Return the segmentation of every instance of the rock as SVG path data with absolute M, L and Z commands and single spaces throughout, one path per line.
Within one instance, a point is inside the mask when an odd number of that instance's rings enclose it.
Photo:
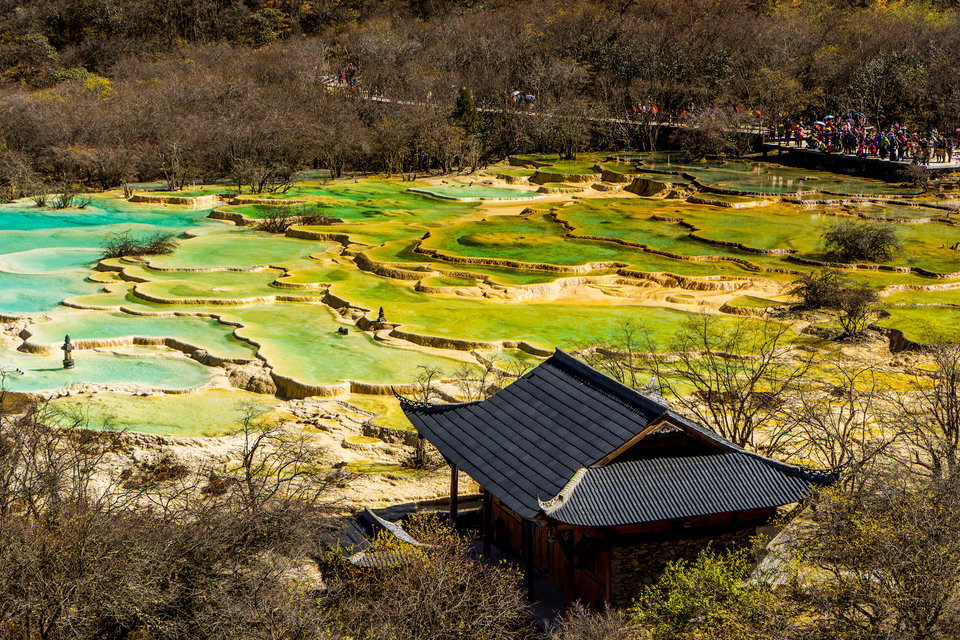
M 198 362 L 207 366 L 217 366 L 220 362 L 220 360 L 214 357 L 211 353 L 204 349 L 197 349 L 190 354 L 190 357 Z
M 695 193 L 695 189 L 686 183 L 680 182 L 663 181 L 641 177 L 637 177 L 624 189 L 641 196 L 650 197 L 657 197 L 667 199 L 684 199 Z
M 235 365 L 227 367 L 227 375 L 232 386 L 256 393 L 271 395 L 276 394 L 277 388 L 270 371 L 256 362 L 243 365 Z

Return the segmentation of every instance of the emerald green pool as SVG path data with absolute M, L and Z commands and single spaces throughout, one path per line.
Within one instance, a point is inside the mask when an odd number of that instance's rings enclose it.
M 957 343 L 960 339 L 960 309 L 951 307 L 938 308 L 934 307 L 887 307 L 890 316 L 877 322 L 878 326 L 895 328 L 901 330 L 908 339 L 925 344 Z
M 494 200 L 503 199 L 507 200 L 532 198 L 541 196 L 535 192 L 516 189 L 500 188 L 485 186 L 472 186 L 465 184 L 450 184 L 446 185 L 419 187 L 418 192 L 434 195 L 441 198 L 460 199 Z
M 233 327 L 226 326 L 213 319 L 187 316 L 143 316 L 111 311 L 92 311 L 74 312 L 66 311 L 55 314 L 48 320 L 29 325 L 30 341 L 37 344 L 61 344 L 65 335 L 70 335 L 73 340 L 111 340 L 137 336 L 152 338 L 170 337 L 207 350 L 216 355 L 228 358 L 251 359 L 255 351 L 252 346 L 233 337 Z
M 679 260 L 633 247 L 599 241 L 570 238 L 561 224 L 542 218 L 529 218 L 518 216 L 491 216 L 484 220 L 452 225 L 434 233 L 422 243 L 424 247 L 455 255 L 480 258 L 489 258 L 565 266 L 586 265 L 590 263 L 623 263 L 641 271 L 677 273 L 687 275 L 747 275 L 748 269 L 731 262 L 708 262 Z M 645 225 L 647 232 L 639 231 L 628 239 L 633 242 L 667 245 L 662 239 L 680 236 L 668 226 L 654 224 Z M 697 254 L 710 254 L 709 250 L 701 247 Z M 659 242 L 650 236 L 660 234 Z
M 7 390 L 17 392 L 33 392 L 56 389 L 78 383 L 121 384 L 137 383 L 148 387 L 172 390 L 189 389 L 204 383 L 211 377 L 208 368 L 194 361 L 178 355 L 117 355 L 93 352 L 74 352 L 76 365 L 73 369 L 64 369 L 62 365 L 62 352 L 55 355 L 33 355 L 0 349 L 0 370 L 6 372 L 3 383 Z
M 281 264 L 323 252 L 337 245 L 332 243 L 303 240 L 249 230 L 230 230 L 214 232 L 182 241 L 177 251 L 172 255 L 151 257 L 148 262 L 157 268 L 170 269 L 211 268 L 246 268 L 258 266 Z
M 79 415 L 87 427 L 106 429 L 125 429 L 139 432 L 188 437 L 217 436 L 233 433 L 240 428 L 246 405 L 253 407 L 266 421 L 279 402 L 272 398 L 239 390 L 212 389 L 188 394 L 141 396 L 116 393 L 106 393 L 59 398 L 51 402 L 51 409 L 68 421 Z
M 343 325 L 337 322 L 330 309 L 321 305 L 288 304 L 280 308 L 269 306 L 253 306 L 229 311 L 226 317 L 244 324 L 238 333 L 262 345 L 259 353 L 281 374 L 309 384 L 332 384 L 349 380 L 373 383 L 396 383 L 413 381 L 420 372 L 419 366 L 427 366 L 450 372 L 459 364 L 456 360 L 415 351 L 388 346 L 376 341 L 367 333 L 354 329 L 347 335 L 340 335 L 336 330 Z
M 502 185 L 492 177 L 499 173 L 528 176 L 532 169 L 505 166 L 490 167 L 484 176 L 450 179 L 445 185 L 380 178 L 305 181 L 281 195 L 264 196 L 279 203 L 296 199 L 342 223 L 294 229 L 291 233 L 333 234 L 337 241 L 312 240 L 256 231 L 253 227 L 206 219 L 209 209 L 129 203 L 117 197 L 101 196 L 87 210 L 40 210 L 28 202 L 0 205 L 0 313 L 29 317 L 30 343 L 57 346 L 68 333 L 74 339 L 126 345 L 131 337 L 171 338 L 223 358 L 264 360 L 276 373 L 307 385 L 330 385 L 350 381 L 378 384 L 410 383 L 427 366 L 449 373 L 471 358 L 468 351 L 453 352 L 449 338 L 473 343 L 525 342 L 544 350 L 560 347 L 570 350 L 615 337 L 625 322 L 639 324 L 658 348 L 666 345 L 690 313 L 666 306 L 680 300 L 695 306 L 700 289 L 655 276 L 643 280 L 622 280 L 630 272 L 668 273 L 692 278 L 719 276 L 735 280 L 738 288 L 709 294 L 721 303 L 756 309 L 779 304 L 784 284 L 815 267 L 791 261 L 789 255 L 759 253 L 750 249 L 795 251 L 796 257 L 818 260 L 826 257 L 819 235 L 838 215 L 868 217 L 875 224 L 891 224 L 907 249 L 891 267 L 914 267 L 943 274 L 960 272 L 960 228 L 944 222 L 888 222 L 948 217 L 948 212 L 924 206 L 935 200 L 915 197 L 909 186 L 798 169 L 756 159 L 681 163 L 675 155 L 649 154 L 614 164 L 601 154 L 582 154 L 575 162 L 534 155 L 525 159 L 555 173 L 596 173 L 596 163 L 619 173 L 642 173 L 651 169 L 685 170 L 707 184 L 754 193 L 795 195 L 799 191 L 821 193 L 807 195 L 803 206 L 778 201 L 746 209 L 641 197 L 626 192 L 599 192 L 554 197 L 520 215 L 521 203 L 534 192 Z M 61 354 L 31 355 L 0 348 L 0 370 L 23 371 L 8 377 L 6 387 L 17 390 L 43 390 L 85 381 L 138 384 L 163 389 L 191 389 L 209 380 L 210 369 L 162 347 L 121 354 L 85 349 L 74 353 L 77 367 L 63 370 Z M 179 404 L 164 396 L 102 398 L 104 413 L 115 413 L 138 430 L 206 436 L 231 430 L 228 405 L 239 396 L 205 392 L 180 397 Z M 897 291 L 881 299 L 892 315 L 881 322 L 918 341 L 960 340 L 960 290 Z M 106 233 L 168 233 L 181 237 L 174 254 L 144 260 L 109 260 L 103 267 L 113 271 L 92 273 Z M 951 280 L 916 273 L 863 269 L 847 273 L 856 281 L 878 289 L 896 285 L 942 284 Z M 816 204 L 823 192 L 911 197 L 895 203 Z M 383 306 L 388 323 L 399 325 L 394 336 L 388 327 L 375 336 L 354 326 L 361 312 L 372 321 Z M 257 219 L 277 209 L 277 204 L 225 205 L 218 207 Z M 750 204 L 761 198 L 701 194 L 719 204 Z M 230 190 L 222 185 L 204 185 L 176 195 L 222 193 Z M 212 417 L 207 428 L 187 419 L 208 405 Z M 658 277 L 670 291 L 658 298 Z M 396 336 L 415 334 L 414 345 Z M 384 271 L 369 262 L 389 264 Z

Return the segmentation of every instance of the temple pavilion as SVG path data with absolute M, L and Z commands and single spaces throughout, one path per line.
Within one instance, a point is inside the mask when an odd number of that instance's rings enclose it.
M 532 589 L 532 565 L 549 575 L 563 589 L 566 601 L 624 604 L 658 576 L 668 561 L 695 557 L 708 543 L 717 549 L 744 544 L 784 506 L 803 501 L 834 480 L 833 474 L 789 465 L 747 451 L 671 410 L 655 390 L 640 391 L 627 387 L 559 350 L 551 357 L 487 400 L 452 404 L 425 404 L 401 398 L 402 409 L 421 435 L 439 450 L 451 467 L 451 519 L 457 519 L 457 471 L 463 471 L 482 487 L 484 549 L 489 555 L 491 543 L 526 560 L 529 585 Z

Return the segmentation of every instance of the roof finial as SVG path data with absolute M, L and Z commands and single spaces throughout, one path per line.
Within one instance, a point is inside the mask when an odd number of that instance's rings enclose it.
M 650 398 L 658 401 L 665 405 L 666 405 L 666 401 L 662 394 L 658 378 L 655 373 L 648 382 L 640 389 L 640 393 Z

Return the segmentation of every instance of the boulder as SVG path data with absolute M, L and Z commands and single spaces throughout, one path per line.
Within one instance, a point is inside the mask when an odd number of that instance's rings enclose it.
M 232 386 L 252 392 L 270 395 L 276 394 L 277 388 L 269 369 L 255 362 L 242 365 L 232 365 L 227 367 L 227 375 Z

